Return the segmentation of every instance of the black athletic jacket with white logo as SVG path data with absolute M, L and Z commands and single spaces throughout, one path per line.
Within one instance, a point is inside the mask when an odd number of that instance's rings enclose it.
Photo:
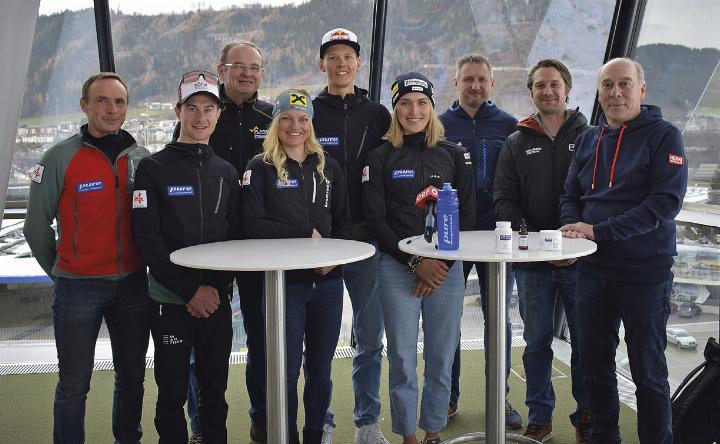
M 329 94 L 326 87 L 313 101 L 314 114 L 313 125 L 316 136 L 326 152 L 338 161 L 347 179 L 352 220 L 355 225 L 365 220 L 362 202 L 361 174 L 368 154 L 383 143 L 382 137 L 387 133 L 391 119 L 389 111 L 382 105 L 369 99 L 366 90 L 356 87 L 353 94 L 348 94 L 344 97 Z M 362 233 L 355 226 L 354 238 L 365 240 Z
M 363 185 L 365 209 L 369 231 L 379 243 L 379 250 L 391 255 L 404 265 L 411 256 L 398 248 L 398 242 L 404 238 L 423 234 L 425 225 L 424 210 L 415 205 L 416 195 L 432 184 L 439 188 L 447 181 L 457 190 L 459 202 L 460 230 L 473 230 L 476 221 L 475 196 L 472 166 L 469 155 L 462 147 L 443 140 L 431 148 L 425 145 L 425 132 L 405 136 L 403 145 L 397 149 L 388 141 L 368 155 L 368 165 L 363 175 Z
M 337 161 L 325 155 L 324 180 L 317 170 L 319 159 L 318 154 L 309 154 L 302 164 L 290 158 L 287 159 L 288 183 L 280 183 L 275 166 L 265 162 L 261 154 L 250 160 L 242 179 L 243 189 L 243 212 L 245 232 L 246 237 L 267 239 L 282 238 L 310 238 L 314 228 L 325 238 L 349 239 L 352 227 L 349 210 L 345 178 Z M 337 267 L 323 277 L 309 269 L 287 272 L 288 283 L 310 283 L 316 280 L 342 275 L 342 267 Z
M 239 187 L 238 173 L 232 165 L 215 155 L 209 145 L 172 142 L 160 151 L 143 159 L 138 166 L 134 185 L 133 202 L 133 220 L 137 250 L 149 268 L 151 276 L 151 298 L 153 294 L 153 280 L 161 285 L 166 296 L 153 298 L 163 302 L 171 302 L 166 290 L 188 302 L 201 284 L 212 286 L 219 290 L 226 289 L 231 282 L 232 273 L 192 269 L 173 264 L 169 258 L 171 252 L 185 247 L 237 238 L 240 230 Z

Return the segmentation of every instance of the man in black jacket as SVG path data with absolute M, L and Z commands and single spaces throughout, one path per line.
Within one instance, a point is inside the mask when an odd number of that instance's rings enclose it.
M 372 242 L 367 230 L 363 211 L 361 189 L 362 170 L 369 152 L 383 143 L 381 139 L 390 126 L 390 112 L 378 103 L 370 101 L 366 90 L 355 87 L 355 77 L 361 65 L 360 48 L 356 35 L 347 29 L 337 28 L 326 33 L 321 42 L 319 67 L 327 75 L 328 85 L 313 101 L 314 112 L 313 125 L 319 141 L 327 153 L 339 162 L 346 177 L 353 225 L 352 239 Z M 355 397 L 354 420 L 356 427 L 355 444 L 383 444 L 387 442 L 378 426 L 381 405 L 379 395 L 380 377 L 383 343 L 383 318 L 378 291 L 379 257 L 376 253 L 372 258 L 344 266 L 344 280 L 353 306 L 353 332 L 356 343 L 353 364 L 353 385 Z
M 238 174 L 231 164 L 214 155 L 208 142 L 220 115 L 219 79 L 215 74 L 205 71 L 193 71 L 184 75 L 179 86 L 176 113 L 182 124 L 178 140 L 167 145 L 163 150 L 142 160 L 136 174 L 133 196 L 133 222 L 138 251 L 149 268 L 149 291 L 152 301 L 151 330 L 155 347 L 155 378 L 158 389 L 155 423 L 161 443 L 188 443 L 187 428 L 182 408 L 187 398 L 190 351 L 194 349 L 197 374 L 201 394 L 199 413 L 205 443 L 227 443 L 226 419 L 228 407 L 224 396 L 227 385 L 228 363 L 232 341 L 231 304 L 232 274 L 190 269 L 173 264 L 169 258 L 171 252 L 188 246 L 227 240 L 238 236 L 240 222 L 238 205 L 239 197 Z
M 494 207 L 499 219 L 511 221 L 514 230 L 519 228 L 521 220 L 525 220 L 530 232 L 561 227 L 559 199 L 574 151 L 575 138 L 588 128 L 587 120 L 579 110 L 567 110 L 566 105 L 572 85 L 572 77 L 566 66 L 556 59 L 546 59 L 538 62 L 528 73 L 527 86 L 538 112 L 518 123 L 518 130 L 507 138 L 498 161 L 494 184 Z M 576 411 L 569 417 L 576 428 L 577 443 L 587 442 L 589 430 L 587 403 L 583 386 L 576 343 L 578 338 L 574 304 L 575 275 L 574 258 L 570 260 L 514 264 L 526 345 L 523 355 L 523 361 L 527 380 L 526 401 L 529 411 L 525 436 L 543 442 L 550 438 L 552 429 L 552 415 L 555 405 L 555 396 L 551 382 L 554 309 L 556 298 L 563 304 L 570 331 L 572 351 L 571 360 L 572 392 L 577 404 Z
M 226 44 L 221 51 L 217 72 L 222 82 L 219 89 L 220 98 L 222 102 L 220 118 L 209 142 L 216 155 L 231 163 L 241 175 L 250 159 L 262 151 L 262 144 L 270 124 L 273 105 L 258 98 L 258 89 L 261 85 L 264 68 L 262 52 L 254 42 L 240 40 Z M 265 330 L 263 310 L 263 272 L 240 272 L 236 274 L 240 304 L 246 336 L 247 357 L 246 372 L 246 385 L 249 396 L 251 424 L 250 437 L 255 441 L 264 443 L 266 439 L 265 341 Z M 191 401 L 197 400 L 197 392 L 192 391 L 188 405 L 188 412 L 192 420 L 196 407 Z M 191 426 L 194 435 L 200 435 L 200 431 L 193 420 Z M 175 138 L 179 135 L 180 127 L 179 123 L 175 130 Z

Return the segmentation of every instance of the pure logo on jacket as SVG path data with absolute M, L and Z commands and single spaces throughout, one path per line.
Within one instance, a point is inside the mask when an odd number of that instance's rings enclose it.
M 320 137 L 319 136 L 318 141 L 322 146 L 338 146 L 340 145 L 340 141 L 339 137 Z
M 87 181 L 89 182 L 84 182 L 76 184 L 76 189 L 78 193 L 83 193 L 88 192 L 99 191 L 104 189 L 104 185 L 103 181 Z
M 281 189 L 295 188 L 299 188 L 299 181 L 296 179 L 289 179 L 286 184 L 280 181 L 276 181 L 276 188 Z
M 171 197 L 182 196 L 190 196 L 194 195 L 194 187 L 191 185 L 171 185 L 167 187 L 167 195 Z
M 393 170 L 392 173 L 392 178 L 395 179 L 411 179 L 415 178 L 415 170 L 405 169 L 401 169 L 399 170 Z

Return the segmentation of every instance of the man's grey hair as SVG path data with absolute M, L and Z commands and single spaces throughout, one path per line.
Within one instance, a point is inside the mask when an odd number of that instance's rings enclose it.
M 456 65 L 456 81 L 459 72 L 462 67 L 466 64 L 471 63 L 478 63 L 486 65 L 490 73 L 490 77 L 493 78 L 493 70 L 492 65 L 490 61 L 487 57 L 482 55 L 478 53 L 471 53 L 463 56 L 458 59 Z
M 626 61 L 630 63 L 635 67 L 638 78 L 640 85 L 645 85 L 645 78 L 644 69 L 640 63 L 630 58 L 622 57 L 617 57 L 619 58 L 614 58 L 610 60 L 600 67 L 598 71 L 598 83 L 600 79 L 600 74 L 603 69 L 609 64 L 616 61 Z

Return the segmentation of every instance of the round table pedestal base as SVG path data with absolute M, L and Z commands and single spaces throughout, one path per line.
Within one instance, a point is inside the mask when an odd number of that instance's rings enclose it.
M 476 432 L 474 433 L 469 433 L 446 439 L 440 444 L 453 444 L 469 442 L 486 442 L 486 434 L 481 432 Z M 542 443 L 523 436 L 511 434 L 506 434 L 506 442 L 515 443 L 543 444 Z

